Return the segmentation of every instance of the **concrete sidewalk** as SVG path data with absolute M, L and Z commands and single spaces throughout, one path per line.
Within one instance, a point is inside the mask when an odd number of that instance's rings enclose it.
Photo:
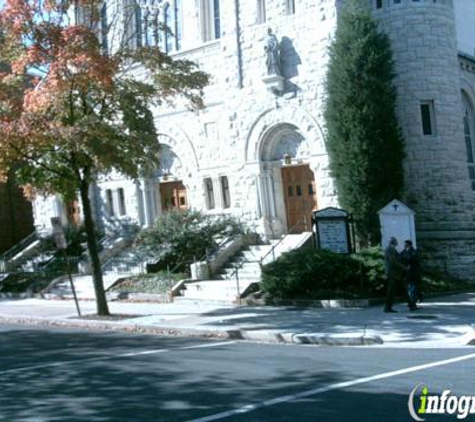
M 280 307 L 242 307 L 197 301 L 182 301 L 174 303 L 142 303 L 118 301 L 109 302 L 110 312 L 116 316 L 112 319 L 95 318 L 95 301 L 79 301 L 83 318 L 78 318 L 73 300 L 17 299 L 0 299 L 0 323 L 16 323 L 149 333 L 176 335 L 239 339 L 255 341 L 329 345 L 370 345 L 396 347 L 421 347 L 425 348 L 462 347 L 475 344 L 475 292 L 432 299 L 422 304 L 423 309 L 410 313 L 404 304 L 396 305 L 397 314 L 384 314 L 381 307 L 335 309 Z

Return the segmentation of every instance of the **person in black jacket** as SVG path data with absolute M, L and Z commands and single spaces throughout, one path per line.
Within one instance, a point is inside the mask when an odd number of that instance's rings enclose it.
M 407 266 L 406 277 L 406 285 L 408 297 L 409 297 L 408 306 L 411 311 L 418 309 L 417 303 L 421 298 L 420 288 L 421 280 L 421 269 L 420 262 L 417 250 L 414 248 L 411 240 L 406 240 L 404 243 L 404 249 L 400 255 L 400 259 L 403 265 Z
M 399 254 L 396 248 L 398 244 L 396 237 L 391 237 L 384 254 L 385 272 L 388 283 L 388 288 L 385 303 L 384 312 L 389 313 L 398 312 L 392 308 L 397 287 L 401 281 L 406 268 L 399 260 Z

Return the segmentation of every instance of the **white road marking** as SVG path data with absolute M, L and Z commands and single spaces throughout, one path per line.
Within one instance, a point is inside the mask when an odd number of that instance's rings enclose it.
M 210 344 L 205 344 L 190 346 L 181 347 L 180 349 L 192 349 L 205 348 L 216 347 L 222 345 L 234 344 L 238 342 L 236 341 L 224 341 L 226 342 L 221 342 Z
M 475 353 L 458 357 L 415 366 L 362 378 L 349 381 L 332 384 L 324 387 L 320 387 L 302 392 L 297 394 L 288 395 L 275 398 L 258 403 L 251 404 L 235 409 L 204 417 L 191 420 L 188 422 L 208 422 L 220 420 L 229 417 L 249 412 L 260 408 L 272 406 L 281 403 L 290 402 L 299 399 L 324 393 L 329 391 L 341 389 L 357 385 L 410 373 L 463 361 L 475 358 Z
M 93 358 L 72 360 L 51 363 L 26 367 L 14 368 L 0 371 L 0 376 L 13 373 L 46 368 L 63 366 L 65 365 L 99 361 L 110 360 L 143 355 L 156 354 L 180 350 L 215 347 L 225 345 L 235 344 L 237 341 L 226 341 L 222 342 L 205 344 L 167 349 L 159 349 L 147 350 L 136 352 L 130 352 L 121 354 L 102 356 Z

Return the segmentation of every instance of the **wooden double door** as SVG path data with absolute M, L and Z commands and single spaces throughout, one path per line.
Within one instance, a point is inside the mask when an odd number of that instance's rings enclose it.
M 308 165 L 295 166 L 283 167 L 281 171 L 283 184 L 285 205 L 287 218 L 287 224 L 289 233 L 300 233 L 306 231 L 311 231 L 311 221 L 312 211 L 317 209 L 315 182 L 314 174 Z
M 160 183 L 160 192 L 162 212 L 173 210 L 183 210 L 187 209 L 187 204 L 186 189 L 182 182 L 178 181 L 179 182 L 168 182 Z

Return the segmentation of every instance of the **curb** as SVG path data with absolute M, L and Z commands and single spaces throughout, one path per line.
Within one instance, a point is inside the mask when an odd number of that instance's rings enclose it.
M 142 326 L 135 324 L 126 324 L 108 321 L 107 323 L 95 320 L 59 319 L 55 320 L 46 318 L 15 318 L 0 316 L 0 323 L 27 325 L 39 327 L 49 327 L 94 330 L 112 332 L 119 332 L 135 334 L 146 334 L 170 336 L 182 336 L 198 338 L 217 339 L 224 339 L 229 338 L 228 332 L 220 331 L 203 330 L 191 329 L 181 329 L 160 327 Z
M 0 293 L 0 299 L 24 299 L 39 298 L 43 298 L 42 294 L 40 293 L 34 293 L 30 292 L 24 293 L 10 293 L 6 292 L 8 293 Z
M 369 336 L 333 334 L 314 333 L 310 334 L 283 332 L 256 331 L 248 330 L 232 330 L 228 331 L 229 339 L 255 341 L 255 342 L 278 343 L 307 344 L 325 346 L 356 346 L 379 345 L 384 343 L 381 337 L 377 336 Z
M 330 334 L 297 334 L 294 339 L 303 344 L 313 344 L 325 346 L 356 346 L 379 345 L 384 343 L 381 337 L 377 336 L 369 336 Z
M 288 300 L 266 299 L 256 299 L 250 298 L 248 299 L 244 298 L 240 300 L 242 305 L 251 307 L 256 306 L 289 306 L 301 308 L 337 309 L 344 308 L 365 308 L 377 303 L 383 303 L 384 300 L 373 303 L 373 299 L 333 299 L 311 300 Z
M 269 343 L 304 344 L 309 344 L 327 346 L 354 346 L 384 344 L 379 336 L 357 336 L 322 334 L 299 334 L 299 333 L 244 330 L 239 329 L 222 331 L 214 330 L 184 329 L 149 326 L 143 326 L 135 324 L 126 324 L 108 321 L 68 319 L 28 318 L 21 317 L 17 318 L 0 316 L 0 323 L 9 324 L 31 325 L 37 327 L 46 327 L 93 330 L 108 332 L 119 332 L 133 334 L 142 334 L 200 338 L 221 340 L 225 339 Z

